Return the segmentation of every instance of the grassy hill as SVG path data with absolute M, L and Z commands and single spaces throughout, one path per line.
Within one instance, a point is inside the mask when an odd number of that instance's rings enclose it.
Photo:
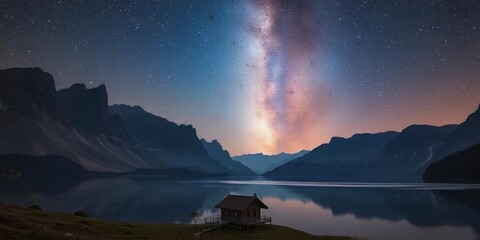
M 138 224 L 101 220 L 61 213 L 51 213 L 33 209 L 28 209 L 19 207 L 0 205 L 0 239 L 34 239 L 38 240 L 51 239 L 114 239 L 118 240 L 125 239 L 170 239 L 174 240 L 189 239 L 193 239 L 193 233 L 198 232 L 202 226 L 196 228 L 192 225 L 184 224 Z M 201 239 L 300 239 L 333 240 L 354 239 L 347 237 L 339 237 L 317 236 L 312 235 L 293 229 L 286 227 L 273 225 L 272 228 L 266 227 L 258 227 L 257 229 L 246 231 L 224 228 L 218 231 L 212 231 L 201 235 Z

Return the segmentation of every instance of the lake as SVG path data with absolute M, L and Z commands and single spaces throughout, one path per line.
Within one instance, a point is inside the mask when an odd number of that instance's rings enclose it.
M 480 239 L 480 185 L 459 184 L 391 183 L 380 184 L 364 183 L 337 183 L 272 181 L 261 178 L 252 180 L 233 179 L 174 181 L 153 177 L 138 177 L 134 178 L 116 178 L 94 179 L 76 182 L 1 184 L 0 198 L 7 204 L 21 205 L 27 207 L 36 203 L 45 210 L 71 213 L 80 210 L 95 218 L 144 223 L 190 223 L 189 212 L 196 210 L 200 211 L 204 217 L 219 213 L 214 207 L 227 194 L 257 195 L 270 208 L 261 214 L 272 216 L 274 224 L 284 225 L 318 235 L 345 235 L 365 237 L 372 239 Z

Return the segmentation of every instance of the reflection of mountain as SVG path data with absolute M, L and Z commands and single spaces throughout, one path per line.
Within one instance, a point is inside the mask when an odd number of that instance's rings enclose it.
M 456 190 L 450 191 L 444 190 L 440 191 L 382 188 L 355 188 L 333 187 L 302 187 L 262 185 L 245 185 L 235 184 L 227 185 L 215 183 L 205 183 L 201 186 L 207 186 L 220 190 L 212 194 L 216 197 L 209 196 L 205 206 L 210 206 L 227 194 L 232 192 L 247 195 L 257 193 L 264 197 L 280 200 L 286 202 L 293 200 L 308 204 L 311 200 L 322 208 L 329 209 L 335 217 L 353 215 L 356 219 L 383 220 L 391 222 L 399 222 L 403 220 L 415 226 L 422 228 L 427 228 L 447 226 L 461 227 L 470 226 L 480 235 L 480 208 L 477 203 L 480 198 L 480 190 Z M 296 220 L 303 218 L 292 211 L 289 216 Z M 279 209 L 272 208 L 267 210 L 274 215 Z M 288 205 L 278 206 L 284 211 L 290 207 Z M 315 216 L 319 219 L 323 216 Z
M 399 221 L 404 219 L 413 224 L 420 227 L 431 227 L 444 225 L 457 226 L 462 226 L 467 225 L 472 227 L 478 232 L 480 232 L 480 211 L 472 209 L 466 205 L 451 201 L 443 196 L 428 190 L 398 190 L 378 188 L 322 188 L 309 191 L 302 191 L 303 194 L 322 207 L 331 209 L 332 213 L 336 215 L 352 214 L 357 218 L 362 218 L 369 219 L 378 218 L 393 221 Z M 448 194 L 455 195 L 457 191 L 452 191 Z
M 91 179 L 66 188 L 49 191 L 49 189 L 31 187 L 29 190 L 12 188 L 0 185 L 3 200 L 9 203 L 26 206 L 37 204 L 46 210 L 70 213 L 79 210 L 86 212 L 90 216 L 97 218 L 146 223 L 157 223 L 190 222 L 189 213 L 195 210 L 211 212 L 216 212 L 215 205 L 228 194 L 232 193 L 248 195 L 258 193 L 260 197 L 272 196 L 282 199 L 302 197 L 300 195 L 291 193 L 283 188 L 274 186 L 228 185 L 216 182 L 202 181 L 166 181 L 153 177 L 139 177 L 137 178 L 121 178 Z
M 49 156 L 39 156 L 37 157 L 26 155 L 11 154 L 13 155 L 0 155 L 0 192 L 6 191 L 9 192 L 22 193 L 34 191 L 38 191 L 50 193 L 61 192 L 74 187 L 86 179 L 94 177 L 107 177 L 112 174 L 97 173 L 88 171 L 78 164 L 64 157 L 48 155 Z
M 285 201 L 295 201 L 300 204 L 314 203 L 324 209 L 330 209 L 334 217 L 353 215 L 357 219 L 385 220 L 391 222 L 398 222 L 404 220 L 418 227 L 463 226 L 469 226 L 480 233 L 480 209 L 477 202 L 471 201 L 467 199 L 479 199 L 480 191 L 476 190 L 461 190 L 433 192 L 426 190 L 414 190 L 379 188 L 307 187 L 237 184 L 228 184 L 212 181 L 164 181 L 157 178 L 112 178 L 89 180 L 67 190 L 55 193 L 38 191 L 33 194 L 29 192 L 18 192 L 13 189 L 2 189 L 3 199 L 8 203 L 13 203 L 27 206 L 38 203 L 44 209 L 64 212 L 83 211 L 93 217 L 126 221 L 157 223 L 164 222 L 190 222 L 188 213 L 194 210 L 205 211 L 209 213 L 217 211 L 213 207 L 225 196 L 230 193 L 249 195 L 256 193 L 262 198 Z M 302 219 L 296 212 L 288 212 L 289 205 L 277 205 L 264 213 L 275 215 L 278 211 L 286 212 L 295 219 Z M 309 216 L 315 218 L 324 218 L 328 216 Z M 286 220 L 278 219 L 278 223 Z
M 20 194 L 10 193 L 4 197 L 5 201 L 26 206 L 37 204 L 50 211 L 71 212 L 79 210 L 86 212 L 90 216 L 103 219 L 113 219 L 123 221 L 150 223 L 159 223 L 190 222 L 189 213 L 194 210 L 201 209 L 204 199 L 217 190 L 213 189 L 204 189 L 192 187 L 187 184 L 183 184 L 179 182 L 159 181 L 152 178 L 139 178 L 134 180 L 126 178 L 113 178 L 111 179 L 94 179 L 86 181 L 77 186 L 62 193 L 48 194 L 38 192 L 35 194 Z

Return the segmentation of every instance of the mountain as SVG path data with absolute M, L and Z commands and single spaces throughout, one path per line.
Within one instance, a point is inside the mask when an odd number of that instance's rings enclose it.
M 480 182 L 480 113 L 480 105 L 477 110 L 468 116 L 466 120 L 459 125 L 452 134 L 447 137 L 445 142 L 441 147 L 437 154 L 435 154 L 434 159 L 439 160 L 430 165 L 425 171 L 423 175 L 423 180 L 429 182 Z
M 32 178 L 40 177 L 52 179 L 60 179 L 68 177 L 82 178 L 95 173 L 93 173 L 88 171 L 80 165 L 66 158 L 52 155 L 42 156 L 33 156 L 16 154 L 8 155 L 4 155 L 0 154 L 0 180 L 1 176 L 9 178 L 14 177 L 31 179 Z
M 266 176 L 277 176 L 300 177 L 312 176 L 319 177 L 330 180 L 340 180 L 348 178 L 357 177 L 359 168 L 364 168 L 364 166 L 369 164 L 375 159 L 381 156 L 381 151 L 387 143 L 397 137 L 399 133 L 395 132 L 383 132 L 385 133 L 367 134 L 356 134 L 349 138 L 333 137 L 329 143 L 321 145 L 303 156 L 265 173 Z
M 220 143 L 216 140 L 209 142 L 204 139 L 201 139 L 203 145 L 210 157 L 217 161 L 227 168 L 229 171 L 235 175 L 248 176 L 252 176 L 256 175 L 254 172 L 240 162 L 232 160 L 232 159 L 228 151 L 223 149 Z
M 113 105 L 108 108 L 109 113 L 117 116 L 123 120 L 123 124 L 126 130 L 132 137 L 136 141 L 148 150 L 145 157 L 155 168 L 188 168 L 210 172 L 221 172 L 228 173 L 227 168 L 210 157 L 198 137 L 194 128 L 190 125 L 178 125 L 164 118 L 156 116 L 145 111 L 139 106 Z
M 4 113 L 8 111 L 16 112 L 34 119 L 47 118 L 56 119 L 60 119 L 61 117 L 56 99 L 56 94 L 54 81 L 52 76 L 48 73 L 44 72 L 39 68 L 28 68 L 24 69 L 18 68 L 11 68 L 13 69 L 0 70 L 0 110 Z
M 423 176 L 424 182 L 445 182 L 468 183 L 480 183 L 480 143 L 479 143 L 463 151 L 458 152 L 440 160 L 434 163 L 427 168 Z
M 351 138 L 333 137 L 329 143 L 321 145 L 302 157 L 295 160 L 294 162 L 304 161 L 324 164 L 333 162 L 338 163 L 368 162 L 377 157 L 379 150 L 383 148 L 387 143 L 395 138 L 399 133 L 391 131 L 393 132 L 388 132 L 372 134 L 364 133 L 366 134 L 354 134 Z
M 434 161 L 434 156 L 447 139 L 456 129 L 458 125 L 446 125 L 441 127 L 425 125 L 412 125 L 401 131 L 401 132 L 396 138 L 386 144 L 381 156 L 369 167 L 375 169 L 381 173 L 386 179 L 389 176 L 406 177 L 420 180 L 419 178 L 427 167 Z
M 56 91 L 54 79 L 51 75 L 38 68 L 13 68 L 0 71 L 0 155 L 26 155 L 39 157 L 53 155 L 68 159 L 89 171 L 126 173 L 142 168 L 142 172 L 157 172 L 144 169 L 159 169 L 163 172 L 177 173 L 202 172 L 217 175 L 228 174 L 247 175 L 251 172 L 243 166 L 236 163 L 217 141 L 210 143 L 199 139 L 194 128 L 190 125 L 179 125 L 145 111 L 141 107 L 121 105 L 108 106 L 108 96 L 105 84 L 88 90 L 84 84 L 75 84 L 68 88 Z M 379 181 L 418 181 L 427 167 L 438 160 L 474 145 L 480 143 L 480 107 L 459 125 L 450 125 L 439 127 L 424 125 L 412 125 L 399 132 L 389 132 L 374 134 L 356 134 L 349 138 L 333 137 L 329 143 L 321 145 L 308 153 L 304 151 L 296 154 L 282 154 L 270 156 L 261 154 L 241 155 L 233 159 L 241 162 L 257 173 L 263 173 L 267 176 L 289 176 L 293 177 L 312 176 L 326 180 Z
M 411 125 L 401 131 L 399 135 L 391 141 L 385 146 L 385 150 L 391 154 L 402 154 L 414 150 L 424 150 L 424 149 L 437 144 L 440 142 L 443 143 L 447 137 L 455 131 L 458 125 L 447 125 L 439 127 L 435 126 L 423 125 Z
M 302 150 L 301 152 L 289 154 L 287 153 L 282 153 L 275 155 L 265 155 L 262 153 L 250 154 L 246 154 L 238 156 L 233 157 L 233 160 L 240 162 L 258 174 L 262 174 L 268 171 L 273 169 L 278 166 L 282 165 L 292 160 L 302 156 L 309 152 L 306 150 Z
M 56 91 L 53 77 L 39 68 L 14 68 L 0 71 L 0 153 L 5 155 L 18 154 L 36 156 L 56 155 L 69 159 L 89 171 L 106 172 L 129 172 L 138 169 L 158 168 L 156 169 L 186 168 L 198 171 L 217 174 L 226 174 L 228 170 L 208 155 L 192 126 L 178 125 L 148 113 L 139 108 L 124 106 L 113 108 L 111 114 L 108 104 L 108 96 L 104 85 L 91 89 L 82 84 L 74 84 L 69 88 Z
M 436 160 L 443 158 L 458 151 L 463 150 L 476 144 L 480 142 L 480 104 L 478 109 L 467 117 L 467 119 L 459 125 L 457 129 L 448 137 L 437 154 L 435 156 Z
M 462 123 L 458 125 L 448 125 L 439 127 L 424 125 L 413 125 L 406 128 L 399 133 L 390 132 L 378 134 L 357 134 L 348 139 L 335 137 L 327 144 L 323 144 L 302 157 L 297 159 L 266 173 L 265 176 L 276 177 L 313 177 L 328 181 L 421 181 L 423 173 L 430 165 L 435 169 L 435 162 L 451 154 L 465 149 L 480 142 L 480 107 Z M 446 163 L 440 166 L 454 166 Z M 467 168 L 457 167 L 465 170 Z M 466 175 L 470 176 L 467 170 Z
M 69 189 L 74 188 L 89 178 L 102 177 L 111 177 L 117 175 L 114 173 L 100 173 L 87 170 L 79 164 L 74 162 L 67 158 L 53 155 L 40 156 L 36 156 L 17 154 L 0 154 L 0 191 L 11 191 L 16 193 L 25 192 L 46 192 L 54 195 L 64 193 Z
M 413 125 L 406 128 L 399 133 L 395 132 L 389 132 L 373 134 L 356 134 L 349 138 L 333 137 L 329 143 L 321 145 L 304 156 L 266 173 L 267 176 L 281 176 L 302 177 L 309 176 L 318 178 L 327 181 L 419 181 L 424 171 L 434 160 L 435 155 L 443 145 L 448 137 L 452 135 L 457 129 L 457 125 L 448 125 L 439 127 L 424 125 Z
M 90 133 L 91 135 L 95 135 L 103 133 L 111 133 L 106 128 L 112 125 L 113 119 L 108 114 L 107 108 L 108 104 L 108 98 L 106 88 L 103 84 L 95 88 L 87 89 L 85 85 L 77 83 L 68 88 L 59 90 L 57 93 L 57 97 L 60 107 L 67 117 L 69 122 L 74 128 L 83 133 Z
M 0 96 L 2 109 L 0 113 L 0 154 L 23 154 L 35 156 L 56 155 L 68 158 L 89 170 L 105 172 L 118 172 L 131 170 L 140 167 L 148 167 L 147 163 L 131 152 L 124 142 L 116 136 L 99 133 L 91 134 L 86 134 L 69 121 L 68 111 L 62 110 L 57 94 L 52 76 L 38 68 L 22 69 L 15 69 L 0 70 L 0 83 L 1 87 Z

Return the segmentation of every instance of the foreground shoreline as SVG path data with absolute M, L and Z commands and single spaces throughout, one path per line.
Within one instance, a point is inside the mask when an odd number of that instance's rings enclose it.
M 203 226 L 199 225 L 196 229 L 193 225 L 187 224 L 146 224 L 130 223 L 95 219 L 88 217 L 75 216 L 71 214 L 47 212 L 41 210 L 31 209 L 14 206 L 0 205 L 0 239 L 176 239 L 180 240 L 185 239 L 193 239 L 193 234 L 201 230 Z M 201 235 L 201 239 L 305 239 L 328 240 L 340 240 L 357 239 L 349 237 L 319 236 L 312 235 L 298 230 L 282 226 L 272 225 L 273 227 L 261 226 L 256 229 L 248 231 L 242 231 L 234 229 L 224 228 L 218 231 L 211 231 Z

